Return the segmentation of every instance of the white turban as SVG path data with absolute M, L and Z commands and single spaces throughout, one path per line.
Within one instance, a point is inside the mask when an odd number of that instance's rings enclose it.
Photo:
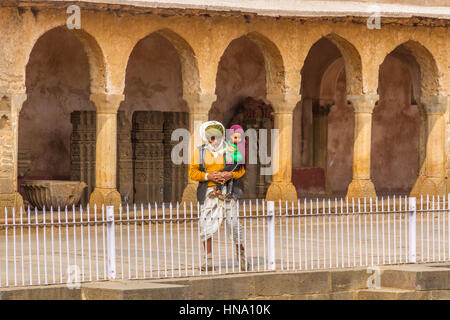
M 199 129 L 200 131 L 200 135 L 203 141 L 206 145 L 206 147 L 213 155 L 216 159 L 218 155 L 224 152 L 226 147 L 225 138 L 225 129 L 223 125 L 219 122 L 217 121 L 208 121 L 201 124 L 201 125 Z M 208 140 L 206 132 L 207 132 L 208 128 L 209 127 L 215 127 L 216 130 L 221 131 L 222 135 L 221 139 L 222 139 L 221 143 L 217 146 L 215 147 L 210 144 Z

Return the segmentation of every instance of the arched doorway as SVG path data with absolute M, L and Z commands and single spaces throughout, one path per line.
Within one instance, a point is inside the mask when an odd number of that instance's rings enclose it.
M 156 32 L 138 41 L 131 54 L 127 67 L 125 85 L 125 100 L 119 108 L 118 120 L 118 189 L 125 201 L 139 203 L 180 201 L 184 189 L 187 183 L 187 165 L 175 165 L 171 159 L 171 151 L 174 143 L 171 139 L 172 131 L 178 128 L 188 128 L 188 108 L 183 98 L 183 92 L 182 69 L 179 54 L 173 44 L 164 36 Z
M 399 46 L 387 56 L 379 69 L 379 84 L 378 89 L 379 101 L 373 112 L 371 155 L 371 171 L 372 179 L 378 194 L 409 194 L 418 176 L 420 163 L 419 154 L 419 143 L 421 118 L 426 119 L 417 104 L 420 99 L 420 67 L 411 53 L 405 46 Z
M 234 124 L 240 124 L 244 130 L 253 129 L 268 129 L 268 141 L 270 141 L 270 129 L 274 128 L 273 115 L 273 110 L 270 104 L 266 99 L 267 89 L 266 80 L 265 57 L 263 52 L 252 37 L 243 36 L 232 41 L 224 52 L 220 61 L 216 79 L 216 91 L 217 99 L 209 113 L 209 119 L 220 121 L 227 128 Z M 259 154 L 257 164 L 249 164 L 249 146 L 247 142 L 246 161 L 246 173 L 242 179 L 241 185 L 244 193 L 244 198 L 251 199 L 263 199 L 272 180 L 272 176 L 265 176 L 260 174 Z M 270 147 L 267 153 L 270 157 Z
M 391 163 L 379 163 L 373 169 L 378 180 L 378 184 L 384 183 L 380 188 L 391 189 L 403 193 L 409 193 L 415 196 L 424 195 L 442 195 L 446 193 L 445 152 L 446 137 L 445 130 L 446 96 L 441 94 L 441 87 L 437 65 L 431 53 L 420 43 L 410 40 L 395 47 L 385 58 L 379 69 L 379 88 L 380 100 L 378 118 L 384 117 L 391 135 L 382 140 L 391 148 L 385 149 L 386 157 L 392 157 Z M 377 149 L 372 144 L 372 154 L 380 151 L 380 145 Z M 392 122 L 388 123 L 391 118 L 395 118 L 395 127 Z M 392 177 L 387 176 L 389 171 L 394 173 Z M 382 130 L 378 125 L 378 136 Z M 397 180 L 386 182 L 391 179 Z M 395 145 L 391 144 L 396 141 Z
M 345 61 L 341 51 L 335 43 L 327 37 L 323 37 L 311 47 L 301 72 L 302 78 L 301 93 L 302 99 L 294 111 L 293 142 L 293 181 L 299 195 L 322 195 L 327 194 L 344 195 L 348 185 L 352 179 L 353 128 L 354 124 L 354 118 L 352 106 L 347 103 L 347 87 Z
M 94 105 L 89 101 L 90 89 L 90 74 L 88 57 L 82 44 L 72 32 L 63 27 L 58 27 L 47 32 L 39 38 L 32 50 L 26 69 L 26 87 L 27 99 L 23 106 L 19 118 L 19 148 L 18 167 L 19 183 L 24 180 L 39 180 L 43 179 L 60 180 L 78 180 L 87 181 L 80 173 L 78 159 L 81 153 L 91 153 L 95 159 L 95 139 L 93 149 L 73 147 L 71 137 L 72 132 L 71 115 L 73 111 L 88 110 L 95 112 Z M 86 203 L 94 185 L 83 192 L 82 202 Z M 95 161 L 91 163 L 92 171 L 95 172 Z M 95 183 L 95 174 L 93 178 Z

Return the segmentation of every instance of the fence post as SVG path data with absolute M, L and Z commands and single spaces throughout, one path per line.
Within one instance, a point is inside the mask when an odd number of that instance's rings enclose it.
M 268 239 L 268 264 L 269 270 L 275 270 L 275 218 L 275 214 L 274 201 L 268 201 L 267 204 L 267 217 Z
M 414 197 L 410 197 L 409 200 L 409 262 L 411 263 L 415 263 L 416 261 L 416 198 Z
M 108 279 L 116 279 L 116 264 L 115 241 L 115 234 L 114 211 L 114 206 L 106 206 L 107 228 L 107 243 L 108 265 Z

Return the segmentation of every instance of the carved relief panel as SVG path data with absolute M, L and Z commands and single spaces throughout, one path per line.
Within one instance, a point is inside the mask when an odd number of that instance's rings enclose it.
M 163 135 L 163 127 L 164 117 L 162 112 L 154 111 L 136 111 L 133 115 L 132 134 L 134 167 L 133 171 L 135 199 L 135 203 L 160 202 L 163 200 L 162 191 L 164 182 L 163 167 L 164 156 Z
M 187 112 L 135 111 L 131 122 L 127 119 L 124 111 L 118 111 L 117 149 L 118 161 L 117 174 L 117 188 L 122 197 L 122 203 L 138 203 L 179 201 L 187 182 L 187 164 L 174 165 L 171 158 L 172 147 L 179 142 L 170 140 L 173 130 L 180 128 L 188 129 L 189 116 Z M 70 146 L 71 168 L 71 180 L 84 181 L 88 186 L 83 192 L 81 200 L 82 205 L 88 203 L 90 195 L 95 187 L 96 111 L 76 111 L 71 113 L 71 122 L 73 126 Z
M 82 204 L 87 204 L 89 200 L 89 197 L 95 187 L 95 169 L 96 147 L 96 111 L 75 111 L 71 113 L 72 132 L 70 142 L 70 164 L 71 180 L 78 181 L 82 181 L 87 184 L 87 188 L 83 191 L 80 202 Z

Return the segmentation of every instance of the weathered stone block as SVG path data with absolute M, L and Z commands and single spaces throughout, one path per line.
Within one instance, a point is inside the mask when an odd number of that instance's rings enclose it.
M 87 284 L 82 286 L 81 291 L 81 298 L 84 300 L 172 300 L 187 299 L 187 287 L 182 285 L 168 284 L 164 284 L 146 281 L 119 281 L 115 282 L 107 282 Z
M 65 285 L 52 285 L 50 286 L 41 286 L 14 288 L 4 288 L 0 289 L 0 300 L 81 300 L 81 293 L 80 289 L 70 289 Z
M 218 278 L 214 277 L 207 277 L 199 279 L 180 280 L 168 282 L 163 282 L 165 283 L 185 285 L 189 287 L 189 299 L 226 299 L 230 300 L 241 299 L 247 299 L 254 296 L 254 286 L 257 276 L 243 275 L 231 275 Z
M 432 271 L 421 272 L 417 273 L 416 278 L 416 290 L 450 290 L 450 269 L 446 270 L 442 270 Z M 435 268 L 438 269 L 440 268 Z
M 341 291 L 343 292 L 338 292 L 330 293 L 330 300 L 355 300 L 357 297 L 357 291 Z
M 383 270 L 381 277 L 381 286 L 386 287 L 390 287 L 413 290 L 450 290 L 450 268 L 445 268 L 424 266 L 422 267 L 410 267 L 411 270 L 405 270 L 401 268 L 392 270 Z
M 329 271 L 313 271 L 311 272 L 279 274 L 266 274 L 265 276 L 255 280 L 255 295 L 260 296 L 268 295 L 269 296 L 287 294 L 293 294 L 293 295 L 305 293 L 323 293 L 328 292 L 330 288 L 329 281 Z
M 431 291 L 420 291 L 397 289 L 367 289 L 359 291 L 358 296 L 358 300 L 426 300 L 431 298 Z
M 370 275 L 367 272 L 365 268 L 361 270 L 334 270 L 330 272 L 331 290 L 332 292 L 360 289 L 366 288 L 367 284 L 366 283 L 367 279 Z
M 381 286 L 383 287 L 396 288 L 414 290 L 416 287 L 416 272 L 412 271 L 388 270 L 383 270 L 381 276 Z

